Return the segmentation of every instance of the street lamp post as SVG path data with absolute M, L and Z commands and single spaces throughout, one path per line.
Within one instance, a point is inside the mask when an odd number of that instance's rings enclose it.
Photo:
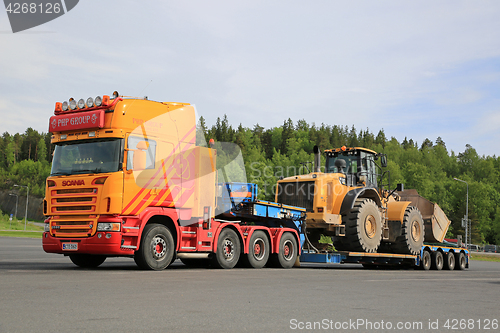
M 15 184 L 14 187 L 26 187 L 27 189 L 27 194 L 25 214 L 25 224 L 24 231 L 26 231 L 27 219 L 28 208 L 29 198 L 29 186 L 19 185 Z
M 16 198 L 15 212 L 14 216 L 15 216 L 17 222 L 17 214 L 18 200 L 18 196 L 19 195 L 10 193 L 9 196 L 15 196 Z M 11 221 L 10 223 L 10 228 L 11 226 Z
M 469 186 L 467 182 L 463 180 L 457 178 L 453 178 L 454 180 L 462 182 L 466 184 L 467 186 L 466 206 L 466 211 L 465 220 L 466 224 L 465 231 L 465 245 L 468 250 L 468 236 L 469 232 L 468 227 L 469 226 L 468 211 L 468 198 Z M 471 233 L 472 233 L 472 229 L 470 232 Z

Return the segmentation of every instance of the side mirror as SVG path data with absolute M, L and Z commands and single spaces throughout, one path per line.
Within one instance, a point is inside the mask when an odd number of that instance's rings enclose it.
M 381 166 L 383 167 L 387 167 L 387 157 L 386 155 L 382 155 L 380 156 L 381 160 Z

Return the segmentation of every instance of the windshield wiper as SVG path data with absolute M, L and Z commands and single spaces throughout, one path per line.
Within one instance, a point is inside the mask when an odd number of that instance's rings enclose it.
M 76 170 L 72 172 L 72 174 L 76 174 L 89 173 L 97 173 L 101 172 L 101 168 L 97 168 L 90 170 L 91 169 L 81 170 Z
M 70 175 L 70 173 L 62 172 L 54 172 L 56 173 L 51 173 L 50 176 L 55 176 L 66 175 Z

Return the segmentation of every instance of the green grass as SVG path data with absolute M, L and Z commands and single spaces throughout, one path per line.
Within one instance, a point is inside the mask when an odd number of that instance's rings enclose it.
M 41 238 L 42 236 L 43 227 L 32 224 L 28 221 L 26 225 L 26 231 L 24 231 L 25 227 L 24 219 L 22 220 L 18 220 L 14 218 L 11 222 L 9 219 L 9 216 L 5 214 L 0 214 L 0 236 L 5 237 L 20 237 Z
M 483 255 L 471 254 L 471 260 L 484 261 L 500 262 L 500 256 L 490 255 Z
M 0 237 L 6 237 L 25 238 L 42 238 L 42 232 L 37 232 L 29 231 L 23 232 L 25 231 L 0 231 Z

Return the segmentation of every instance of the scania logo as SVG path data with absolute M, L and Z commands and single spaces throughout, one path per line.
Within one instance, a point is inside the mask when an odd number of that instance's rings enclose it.
M 84 180 L 67 180 L 69 181 L 64 181 L 62 182 L 62 186 L 74 186 L 85 185 L 85 184 Z

